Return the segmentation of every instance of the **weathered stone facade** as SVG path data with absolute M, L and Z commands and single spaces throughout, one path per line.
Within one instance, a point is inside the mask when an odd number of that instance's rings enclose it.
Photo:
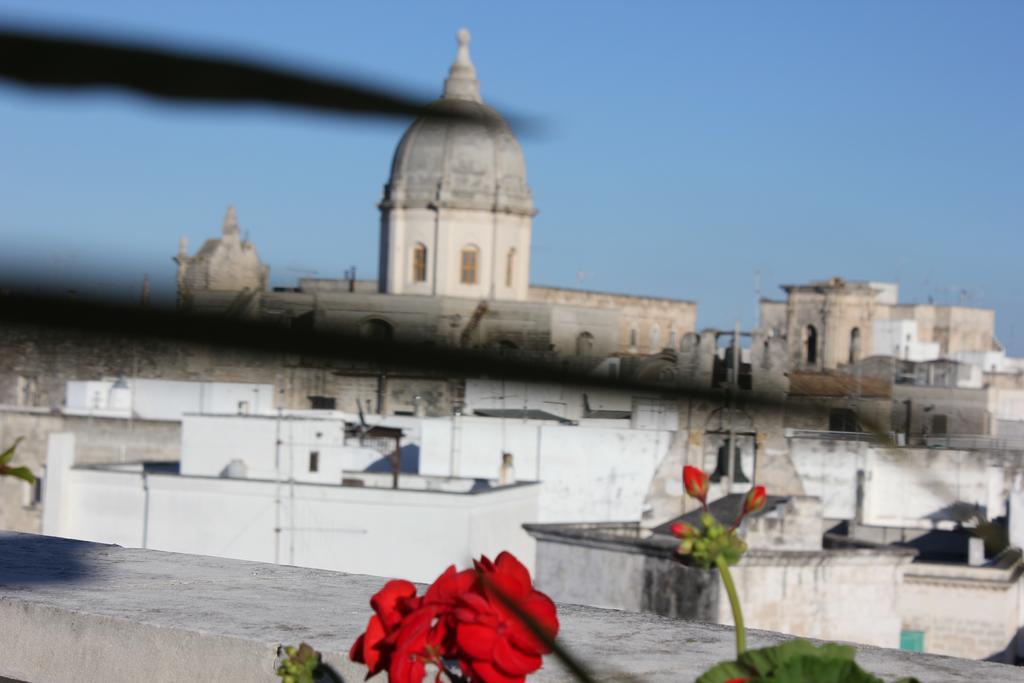
M 208 239 L 194 256 L 188 256 L 186 239 L 182 238 L 179 245 L 179 253 L 174 259 L 178 266 L 177 279 L 179 303 L 187 305 L 193 292 L 225 292 L 238 293 L 263 291 L 267 287 L 269 268 L 261 263 L 254 246 L 251 242 L 242 239 L 235 208 L 229 207 L 224 219 L 221 238 Z
M 696 303 L 690 301 L 538 286 L 534 285 L 529 288 L 529 300 L 564 306 L 593 308 L 619 311 L 617 334 L 610 345 L 613 353 L 626 354 L 655 354 L 664 349 L 678 349 L 684 335 L 695 332 L 696 326 Z
M 977 567 L 928 563 L 915 563 L 906 570 L 899 598 L 903 630 L 916 631 L 922 634 L 924 651 L 958 657 L 1015 663 L 1022 598 L 1021 565 L 1018 561 L 1002 566 Z
M 942 306 L 931 304 L 898 304 L 896 285 L 888 283 L 852 282 L 837 278 L 803 285 L 786 285 L 787 301 L 762 300 L 760 327 L 768 333 L 788 338 L 791 367 L 810 371 L 829 370 L 856 363 L 873 354 L 888 355 L 892 349 L 881 348 L 874 338 L 876 322 L 906 320 L 915 322 L 916 336 L 914 343 L 937 343 L 940 357 L 963 352 L 983 352 L 999 348 L 994 336 L 994 311 L 966 306 Z

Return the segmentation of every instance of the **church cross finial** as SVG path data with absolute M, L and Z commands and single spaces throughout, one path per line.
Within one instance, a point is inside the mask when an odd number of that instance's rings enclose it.
M 458 47 L 456 57 L 450 69 L 448 78 L 445 82 L 444 97 L 451 99 L 463 99 L 478 102 L 482 101 L 475 69 L 470 57 L 469 50 L 470 34 L 467 29 L 463 28 L 457 32 L 457 39 Z

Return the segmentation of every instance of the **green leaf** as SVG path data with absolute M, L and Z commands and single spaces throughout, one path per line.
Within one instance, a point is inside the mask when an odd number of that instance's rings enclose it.
M 879 678 L 864 671 L 851 659 L 839 657 L 823 656 L 816 654 L 794 656 L 788 659 L 770 675 L 756 679 L 760 683 L 885 683 Z
M 26 467 L 16 467 L 14 468 L 6 468 L 6 474 L 23 480 L 30 484 L 35 484 L 36 479 L 32 472 Z
M 3 465 L 10 461 L 16 449 L 19 444 L 23 439 L 23 437 L 18 437 L 11 446 L 1 453 L 0 454 L 0 465 Z
M 825 657 L 852 661 L 855 655 L 854 648 L 830 643 L 817 647 L 805 640 L 791 640 L 775 646 L 753 650 L 749 650 L 739 657 L 739 661 L 752 670 L 759 676 L 766 676 L 775 671 L 787 661 L 795 657 Z
M 720 663 L 699 677 L 696 683 L 724 683 L 735 678 L 750 678 L 752 683 L 885 683 L 881 679 L 861 669 L 854 660 L 855 651 L 852 647 L 828 643 L 817 647 L 804 640 L 791 640 L 776 646 L 747 651 L 737 661 Z M 906 678 L 896 683 L 920 683 L 915 678 Z
M 700 676 L 695 683 L 724 683 L 732 679 L 750 677 L 755 673 L 739 663 L 734 661 L 722 662 L 716 665 Z

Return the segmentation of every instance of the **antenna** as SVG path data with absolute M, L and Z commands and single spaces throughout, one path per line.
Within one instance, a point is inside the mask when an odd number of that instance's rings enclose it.
M 755 329 L 759 329 L 761 325 L 760 314 L 760 302 L 762 294 L 761 285 L 761 273 L 759 269 L 756 269 L 754 273 L 754 291 L 755 295 L 754 308 L 754 323 Z

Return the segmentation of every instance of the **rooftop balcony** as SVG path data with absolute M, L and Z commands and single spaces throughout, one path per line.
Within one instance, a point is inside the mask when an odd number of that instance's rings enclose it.
M 273 682 L 279 645 L 305 641 L 320 650 L 348 681 L 362 681 L 366 671 L 343 655 L 365 625 L 370 613 L 368 599 L 384 582 L 380 578 L 293 567 L 126 548 L 50 537 L 0 532 L 0 626 L 6 651 L 0 661 L 0 680 L 41 682 L 144 681 L 151 683 L 197 680 Z M 689 681 L 734 650 L 731 628 L 644 614 L 564 605 L 559 606 L 562 642 L 594 669 L 601 681 L 633 680 L 648 683 Z M 987 681 L 1024 681 L 1024 670 L 999 664 L 863 647 L 857 658 L 866 669 L 888 680 L 912 674 L 924 682 Z M 549 656 L 543 669 L 529 680 L 546 683 L 574 680 Z M 785 639 L 777 633 L 751 632 L 750 646 L 765 646 Z

